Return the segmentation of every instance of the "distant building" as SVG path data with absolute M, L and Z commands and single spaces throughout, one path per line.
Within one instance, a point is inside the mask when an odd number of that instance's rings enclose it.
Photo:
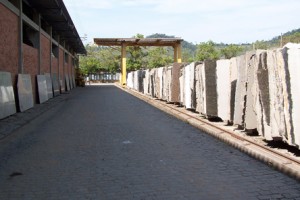
M 11 72 L 14 91 L 17 91 L 17 74 L 30 74 L 31 78 L 34 104 L 38 103 L 38 94 L 36 77 L 38 75 L 51 74 L 53 87 L 56 85 L 60 93 L 67 90 L 68 82 L 74 79 L 75 67 L 78 66 L 78 54 L 85 54 L 86 51 L 69 14 L 62 0 L 0 0 L 0 36 L 1 40 L 0 51 L 0 71 Z

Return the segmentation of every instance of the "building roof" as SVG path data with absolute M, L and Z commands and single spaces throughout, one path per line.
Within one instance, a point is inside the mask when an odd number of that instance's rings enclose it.
M 52 30 L 58 33 L 59 34 L 61 39 L 65 40 L 76 53 L 82 54 L 86 54 L 86 51 L 84 46 L 77 31 L 73 22 L 62 0 L 27 0 L 28 3 L 39 12 L 44 20 L 52 26 Z
M 95 45 L 96 44 L 100 46 L 120 46 L 123 44 L 125 44 L 127 46 L 176 46 L 174 45 L 179 44 L 184 40 L 180 38 L 141 38 L 143 39 L 135 38 L 94 38 Z

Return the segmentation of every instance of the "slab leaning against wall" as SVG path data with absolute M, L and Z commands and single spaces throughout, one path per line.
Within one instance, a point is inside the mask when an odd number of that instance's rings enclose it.
M 0 119 L 2 119 L 16 113 L 16 109 L 14 93 L 12 85 L 11 73 L 7 72 L 0 72 Z

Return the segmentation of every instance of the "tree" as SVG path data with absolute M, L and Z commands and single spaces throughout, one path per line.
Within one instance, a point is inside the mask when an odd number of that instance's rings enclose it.
M 127 51 L 129 55 L 128 59 L 127 60 L 127 69 L 130 71 L 137 70 L 143 67 L 144 62 L 143 61 L 143 57 L 144 57 L 148 54 L 144 51 L 144 48 L 137 46 L 132 46 L 134 47 L 130 47 L 126 48 L 128 49 Z M 144 35 L 140 34 L 137 34 L 137 35 L 132 38 L 144 38 Z
M 221 54 L 224 55 L 225 58 L 228 59 L 232 58 L 233 57 L 238 56 L 239 53 L 243 51 L 243 48 L 240 46 L 232 44 L 229 45 L 225 47 L 226 48 L 221 49 Z
M 196 59 L 199 61 L 203 61 L 207 59 L 214 60 L 220 59 L 219 58 L 220 56 L 218 51 L 217 51 L 215 47 L 215 43 L 212 41 L 207 41 L 209 42 L 204 42 L 197 45 L 196 55 Z
M 150 68 L 154 68 L 166 66 L 168 64 L 173 62 L 173 58 L 172 57 L 168 55 L 167 49 L 162 47 L 152 47 L 148 52 L 148 67 Z

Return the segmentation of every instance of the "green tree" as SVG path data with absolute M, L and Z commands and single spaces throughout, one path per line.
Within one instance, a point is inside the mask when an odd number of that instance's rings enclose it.
M 240 46 L 232 44 L 229 45 L 225 47 L 226 48 L 221 49 L 221 54 L 224 55 L 225 58 L 228 59 L 232 58 L 233 57 L 238 56 L 238 55 L 241 51 L 242 53 L 244 49 Z
M 143 58 L 147 55 L 147 53 L 144 48 L 137 46 L 130 47 L 132 46 L 128 47 L 127 46 L 127 50 L 129 57 L 128 55 L 127 64 L 127 69 L 130 71 L 137 70 L 144 66 L 144 62 Z M 144 35 L 140 34 L 137 34 L 137 35 L 132 38 L 144 38 Z
M 219 53 L 215 47 L 215 43 L 212 41 L 207 41 L 209 42 L 204 42 L 197 45 L 196 55 L 196 59 L 199 61 L 203 61 L 207 59 L 214 60 L 220 59 L 218 58 L 220 57 Z
M 148 55 L 148 68 L 153 68 L 162 67 L 173 62 L 173 58 L 169 55 L 168 54 L 167 49 L 162 47 L 154 47 L 150 49 L 149 48 Z

